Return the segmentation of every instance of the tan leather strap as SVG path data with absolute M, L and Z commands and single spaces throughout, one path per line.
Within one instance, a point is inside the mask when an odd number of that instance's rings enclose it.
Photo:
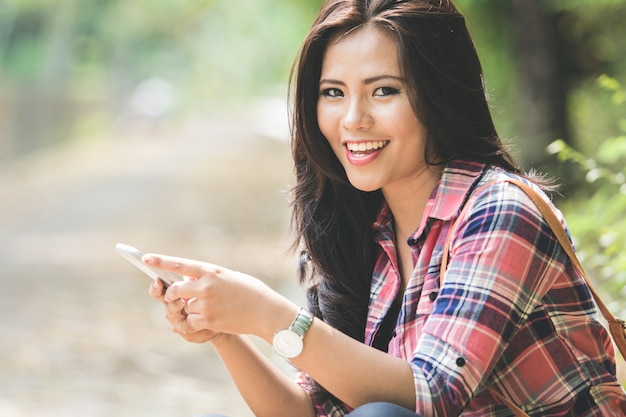
M 508 407 L 515 417 L 528 417 L 530 416 L 520 408 L 512 401 L 498 392 L 497 389 L 489 384 L 486 384 L 486 387 L 490 392 L 492 394 Z
M 502 180 L 496 180 L 485 183 L 473 191 L 472 195 L 477 195 L 477 191 L 499 182 L 509 182 L 519 187 L 533 202 L 537 207 L 574 266 L 585 280 L 590 291 L 593 296 L 600 311 L 609 324 L 612 336 L 618 330 L 623 332 L 624 326 L 624 322 L 618 319 L 613 316 L 591 284 L 560 221 L 550 206 L 541 196 L 541 195 L 530 186 L 519 180 L 509 178 Z M 450 227 L 444 248 L 440 272 L 440 278 L 443 282 L 443 277 L 446 270 L 449 258 L 449 249 L 456 221 L 464 217 L 470 205 L 468 200 L 462 210 L 455 222 Z M 486 384 L 486 388 L 496 397 L 506 405 L 507 405 L 516 417 L 528 417 L 528 415 L 509 399 L 501 394 L 491 384 Z M 620 348 L 620 353 L 626 358 L 624 353 Z M 619 325 L 619 329 L 615 328 Z
M 518 180 L 508 179 L 506 181 L 513 183 L 523 190 L 538 208 L 546 221 L 549 225 L 561 245 L 569 257 L 573 265 L 578 271 L 584 279 L 597 304 L 600 311 L 608 323 L 621 321 L 616 319 L 609 310 L 593 287 L 587 276 L 563 227 L 553 211 L 545 200 L 530 186 Z
M 456 224 L 460 219 L 464 218 L 466 213 L 469 209 L 470 205 L 469 203 L 472 197 L 478 194 L 479 191 L 487 187 L 496 183 L 498 181 L 491 181 L 484 184 L 472 191 L 472 194 L 469 199 L 465 202 L 464 206 L 456 220 L 452 223 L 448 232 L 447 238 L 444 246 L 442 260 L 440 270 L 440 284 L 442 283 L 444 274 L 447 270 L 447 266 L 449 259 L 449 254 L 450 246 Z

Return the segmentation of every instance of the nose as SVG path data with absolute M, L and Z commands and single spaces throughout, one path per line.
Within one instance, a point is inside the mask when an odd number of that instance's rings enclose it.
M 347 103 L 347 107 L 344 115 L 342 119 L 342 125 L 346 130 L 355 131 L 368 129 L 372 126 L 373 120 L 369 106 L 366 100 L 355 97 Z

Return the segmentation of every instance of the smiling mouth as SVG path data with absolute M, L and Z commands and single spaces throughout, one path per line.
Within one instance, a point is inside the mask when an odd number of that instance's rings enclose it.
M 346 143 L 346 146 L 348 149 L 355 157 L 368 155 L 383 148 L 389 144 L 389 141 L 374 141 L 370 142 L 358 142 L 360 143 L 350 142 Z

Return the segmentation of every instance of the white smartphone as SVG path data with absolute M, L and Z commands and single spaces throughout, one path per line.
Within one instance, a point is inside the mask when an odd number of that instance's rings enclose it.
M 143 253 L 131 246 L 120 243 L 116 243 L 116 248 L 117 252 L 143 272 L 153 279 L 160 279 L 166 287 L 177 281 L 183 280 L 183 277 L 173 272 L 164 270 L 145 264 L 142 260 Z

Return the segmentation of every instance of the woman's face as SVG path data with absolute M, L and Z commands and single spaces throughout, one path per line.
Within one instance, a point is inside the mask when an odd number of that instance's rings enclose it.
M 330 43 L 324 55 L 321 74 L 317 112 L 319 126 L 345 170 L 349 180 L 354 187 L 362 191 L 372 191 L 381 189 L 386 193 L 409 186 L 429 169 L 424 159 L 425 137 L 425 128 L 416 116 L 409 100 L 408 86 L 399 64 L 396 43 L 389 33 L 373 25 L 368 25 Z

